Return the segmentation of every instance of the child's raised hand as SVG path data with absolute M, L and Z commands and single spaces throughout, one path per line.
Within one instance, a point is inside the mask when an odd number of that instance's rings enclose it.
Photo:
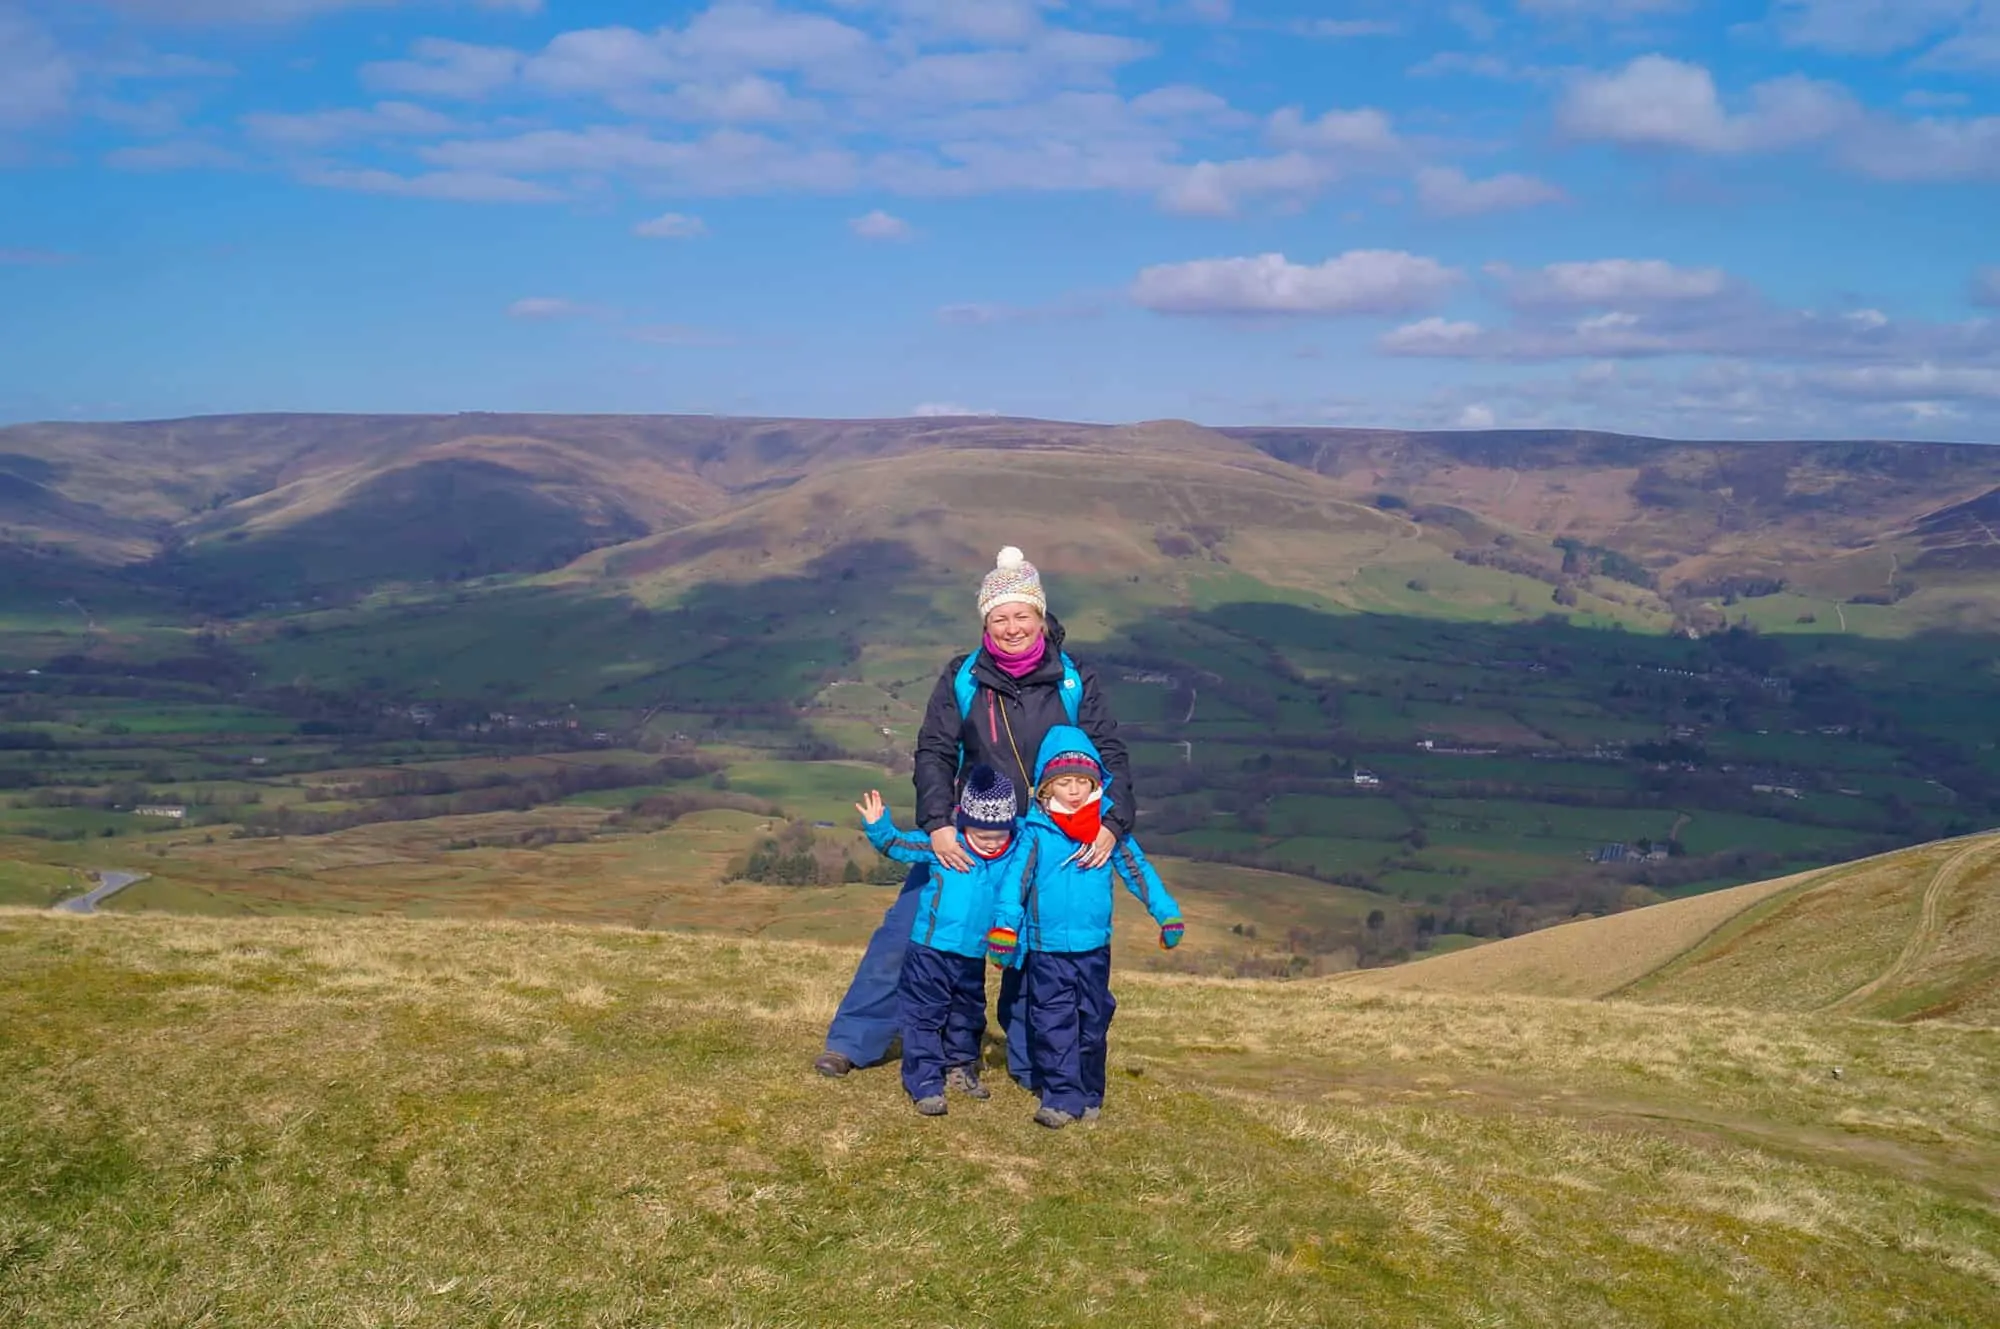
M 866 823 L 872 824 L 880 820 L 886 812 L 886 807 L 883 799 L 878 790 L 869 790 L 855 807 Z

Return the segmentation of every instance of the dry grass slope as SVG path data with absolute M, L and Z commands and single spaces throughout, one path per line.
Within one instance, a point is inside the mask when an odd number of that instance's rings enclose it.
M 97 917 L 0 914 L 0 1321 L 12 1325 L 268 1325 L 1051 1324 L 1824 1326 L 1992 1324 L 2000 1315 L 2000 1051 L 1991 1032 L 1816 1016 L 1126 976 L 1113 1038 L 1112 1095 L 1101 1126 L 1050 1134 L 1028 1123 L 1029 1099 L 1009 1086 L 936 1122 L 912 1115 L 888 1071 L 822 1082 L 804 1067 L 853 960 L 846 949 L 556 925 Z
M 1568 925 L 1408 966 L 1351 975 L 1341 981 L 1364 989 L 1529 994 L 1800 1012 L 1821 1010 L 1903 1020 L 1943 1018 L 1970 1024 L 2000 1025 L 2000 834 L 1926 845 L 1835 867 Z
M 1733 918 L 1767 898 L 1823 875 L 1816 872 L 1715 892 L 1616 915 L 1569 924 L 1406 965 L 1357 972 L 1340 980 L 1358 988 L 1601 998 L 1627 987 L 1687 952 Z

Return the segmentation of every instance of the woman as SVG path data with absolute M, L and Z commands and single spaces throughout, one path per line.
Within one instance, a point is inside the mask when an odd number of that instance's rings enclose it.
M 1008 776 L 1015 786 L 1019 814 L 1027 813 L 1034 786 L 1032 764 L 1049 729 L 1074 722 L 1092 738 L 1122 793 L 1080 861 L 1093 869 L 1108 861 L 1119 839 L 1131 832 L 1136 812 L 1127 753 L 1093 672 L 1078 669 L 1063 651 L 1064 629 L 1048 611 L 1038 572 L 1015 547 L 1007 547 L 982 581 L 977 604 L 985 633 L 980 649 L 949 662 L 932 693 L 918 737 L 915 756 L 916 819 L 942 862 L 962 871 L 970 866 L 954 832 L 953 817 L 965 774 L 982 763 Z M 826 1050 L 813 1064 L 822 1075 L 835 1076 L 885 1060 L 896 1035 L 896 984 L 928 867 L 914 866 L 870 943 L 827 1033 Z M 1009 1036 L 1009 1069 L 1018 1081 L 1027 1081 L 1026 1049 L 1012 1033 L 1021 972 L 1011 968 L 1003 972 L 998 1015 Z

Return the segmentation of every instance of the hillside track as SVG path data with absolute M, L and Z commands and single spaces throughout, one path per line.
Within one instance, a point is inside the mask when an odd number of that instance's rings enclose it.
M 1944 905 L 1948 896 L 1975 866 L 2000 855 L 2000 839 L 1984 838 L 1964 848 L 1941 864 L 1925 887 L 1916 924 L 1897 957 L 1882 974 L 1821 1009 L 1833 1013 L 1852 1010 L 1908 973 L 1922 956 L 1942 939 Z

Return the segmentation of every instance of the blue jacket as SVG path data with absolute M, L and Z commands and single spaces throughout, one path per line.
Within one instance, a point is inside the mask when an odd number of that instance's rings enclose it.
M 1072 857 L 1083 848 L 1062 831 L 1038 803 L 1028 813 L 1012 854 L 1012 883 L 997 902 L 994 924 L 1019 930 L 1022 950 L 1065 953 L 1087 952 L 1109 945 L 1112 927 L 1112 883 L 1115 875 L 1160 924 L 1180 916 L 1180 910 L 1131 834 L 1121 836 L 1108 864 L 1093 870 L 1083 869 Z M 1089 736 L 1074 726 L 1056 726 L 1046 737 L 1036 758 L 1037 788 L 1045 765 L 1058 753 L 1079 751 L 1091 754 L 1104 774 L 1104 764 Z M 1111 780 L 1105 772 L 1103 800 L 1109 805 Z
M 876 822 L 863 824 L 869 840 L 879 853 L 896 861 L 931 867 L 919 901 L 910 941 L 959 956 L 984 958 L 987 952 L 987 935 L 994 922 L 996 901 L 1005 886 L 1016 879 L 1014 868 L 1022 838 L 1018 833 L 1006 853 L 997 859 L 985 860 L 965 846 L 973 864 L 969 872 L 959 872 L 941 866 L 926 834 L 898 829 L 887 813 Z

